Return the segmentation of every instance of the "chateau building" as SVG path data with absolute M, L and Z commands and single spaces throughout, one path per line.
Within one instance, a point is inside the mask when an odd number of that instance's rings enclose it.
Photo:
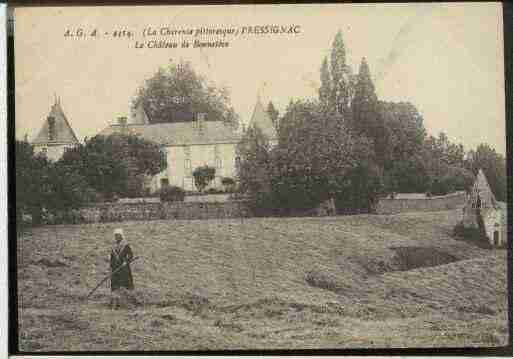
M 479 228 L 486 236 L 491 245 L 495 247 L 501 247 L 506 245 L 507 241 L 507 208 L 506 203 L 497 201 L 482 170 L 480 168 L 474 184 L 463 209 L 463 226 L 469 228 Z
M 147 185 L 152 193 L 165 185 L 179 186 L 188 191 L 196 190 L 192 173 L 197 167 L 207 165 L 216 169 L 215 179 L 211 185 L 213 187 L 221 187 L 222 177 L 235 178 L 238 158 L 237 153 L 237 145 L 241 140 L 243 134 L 223 121 L 207 119 L 205 114 L 199 113 L 193 118 L 183 118 L 179 122 L 151 124 L 143 106 L 138 106 L 130 118 L 119 118 L 118 122 L 109 126 L 98 134 L 106 136 L 115 133 L 127 133 L 139 135 L 143 138 L 158 144 L 162 146 L 166 155 L 167 168 L 149 180 Z M 277 134 L 273 124 L 259 99 L 255 106 L 249 125 L 258 127 L 268 138 L 272 146 L 277 143 Z
M 50 112 L 44 121 L 42 126 L 36 137 L 30 142 L 33 144 L 35 153 L 44 153 L 49 160 L 56 161 L 61 158 L 64 152 L 69 148 L 76 146 L 79 142 L 60 104 L 60 100 L 56 99 L 55 103 L 52 106 Z

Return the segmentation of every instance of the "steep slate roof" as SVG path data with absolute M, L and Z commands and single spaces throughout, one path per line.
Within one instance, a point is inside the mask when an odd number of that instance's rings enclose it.
M 486 207 L 490 207 L 497 208 L 497 202 L 494 195 L 482 170 L 483 169 L 479 169 L 477 176 L 472 189 L 468 204 L 469 205 L 475 204 L 477 202 L 478 194 L 482 202 L 482 206 Z
M 259 98 L 258 98 L 254 109 L 253 114 L 249 123 L 250 126 L 254 126 L 259 128 L 268 139 L 273 140 L 277 138 L 277 133 L 272 121 L 269 115 L 263 106 Z
M 497 203 L 499 208 L 500 208 L 501 212 L 501 217 L 503 225 L 507 227 L 507 203 L 498 201 Z
M 205 144 L 228 143 L 238 143 L 240 140 L 240 135 L 232 128 L 221 121 L 203 121 L 201 131 L 197 126 L 199 125 L 194 120 L 187 122 L 161 123 L 146 125 L 130 125 L 126 126 L 126 132 L 133 134 L 137 134 L 146 139 L 161 145 L 190 145 Z M 122 131 L 122 127 L 118 125 L 111 125 L 100 132 L 99 135 L 107 136 Z
M 133 125 L 147 125 L 150 123 L 147 115 L 141 102 L 135 109 L 132 113 L 130 120 L 129 119 L 128 124 Z
M 69 143 L 77 143 L 79 142 L 63 111 L 59 101 L 56 101 L 52 107 L 49 114 L 45 120 L 42 127 L 37 135 L 32 142 L 34 144 Z M 54 138 L 50 142 L 49 137 L 49 126 L 48 117 L 53 117 L 55 121 L 55 134 Z

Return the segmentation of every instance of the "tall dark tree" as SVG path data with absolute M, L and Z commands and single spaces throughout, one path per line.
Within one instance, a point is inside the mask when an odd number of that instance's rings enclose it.
M 375 132 L 377 128 L 378 114 L 378 100 L 373 82 L 371 78 L 370 70 L 365 58 L 363 58 L 361 62 L 355 88 L 355 94 L 352 103 L 352 110 L 353 114 L 351 126 L 356 133 L 360 135 L 362 134 L 373 140 L 376 138 Z
M 319 100 L 322 107 L 326 112 L 333 108 L 333 104 L 331 103 L 332 97 L 332 91 L 333 86 L 327 57 L 324 57 L 321 67 L 320 72 L 320 80 L 321 84 L 319 90 Z
M 273 123 L 276 128 L 278 125 L 278 121 L 279 113 L 272 102 L 273 101 L 270 101 L 267 107 L 267 112 Z
M 369 67 L 364 57 L 361 62 L 358 75 L 351 107 L 352 111 L 352 115 L 350 127 L 356 134 L 365 136 L 373 142 L 374 148 L 375 158 L 380 167 L 384 166 L 385 155 L 384 155 L 386 143 L 385 142 L 385 131 L 384 118 L 380 115 L 378 99 L 376 94 Z
M 352 93 L 352 75 L 350 67 L 346 64 L 346 52 L 342 32 L 338 31 L 334 39 L 332 46 L 330 57 L 331 83 L 332 83 L 331 90 L 331 98 L 330 102 L 335 106 L 337 112 L 346 119 L 351 115 L 349 111 Z M 321 82 L 321 88 L 323 85 Z
M 221 120 L 234 126 L 238 126 L 238 117 L 230 103 L 230 97 L 227 89 L 217 87 L 202 76 L 196 73 L 189 62 L 181 62 L 177 64 L 172 63 L 166 68 L 160 68 L 138 91 L 132 102 L 133 109 L 142 102 L 151 123 L 166 122 L 180 122 L 193 120 L 195 115 L 199 113 L 206 113 L 206 121 Z

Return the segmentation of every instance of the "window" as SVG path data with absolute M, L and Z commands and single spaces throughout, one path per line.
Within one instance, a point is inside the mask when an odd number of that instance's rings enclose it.
M 185 159 L 184 164 L 185 173 L 188 177 L 189 176 L 192 174 L 191 171 L 191 160 L 189 159 Z
M 184 154 L 186 158 L 189 158 L 191 154 L 190 147 L 188 146 L 184 146 Z
M 238 168 L 240 165 L 241 160 L 239 156 L 238 155 L 235 159 L 235 166 Z
M 46 155 L 48 151 L 46 147 L 43 147 L 41 151 L 44 155 Z
M 199 122 L 204 121 L 206 117 L 206 113 L 197 113 L 196 118 L 197 121 Z
M 162 178 L 161 180 L 160 178 L 160 183 L 161 187 L 165 187 L 169 186 L 169 182 L 168 178 Z
M 222 162 L 221 158 L 217 157 L 216 160 L 216 167 L 217 169 L 221 169 L 222 167 Z

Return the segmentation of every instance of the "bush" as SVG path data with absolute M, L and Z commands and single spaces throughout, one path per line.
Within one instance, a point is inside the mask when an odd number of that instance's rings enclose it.
M 221 180 L 221 182 L 226 192 L 227 192 L 231 193 L 235 191 L 236 183 L 236 182 L 233 178 L 227 177 L 223 177 Z
M 448 179 L 444 177 L 440 179 L 436 178 L 434 179 L 432 184 L 430 193 L 434 196 L 440 196 L 445 195 L 453 191 L 453 187 Z
M 484 237 L 480 229 L 471 227 L 464 227 L 462 222 L 460 222 L 453 228 L 453 235 L 455 239 L 468 241 L 473 243 L 481 247 L 489 249 L 490 245 L 486 237 Z
M 159 196 L 161 201 L 164 202 L 180 202 L 184 201 L 185 196 L 185 192 L 182 188 L 175 186 L 165 186 L 159 190 Z
M 206 166 L 201 166 L 196 168 L 193 172 L 193 175 L 196 188 L 201 192 L 215 179 L 215 175 L 216 169 L 212 167 L 205 165 Z

